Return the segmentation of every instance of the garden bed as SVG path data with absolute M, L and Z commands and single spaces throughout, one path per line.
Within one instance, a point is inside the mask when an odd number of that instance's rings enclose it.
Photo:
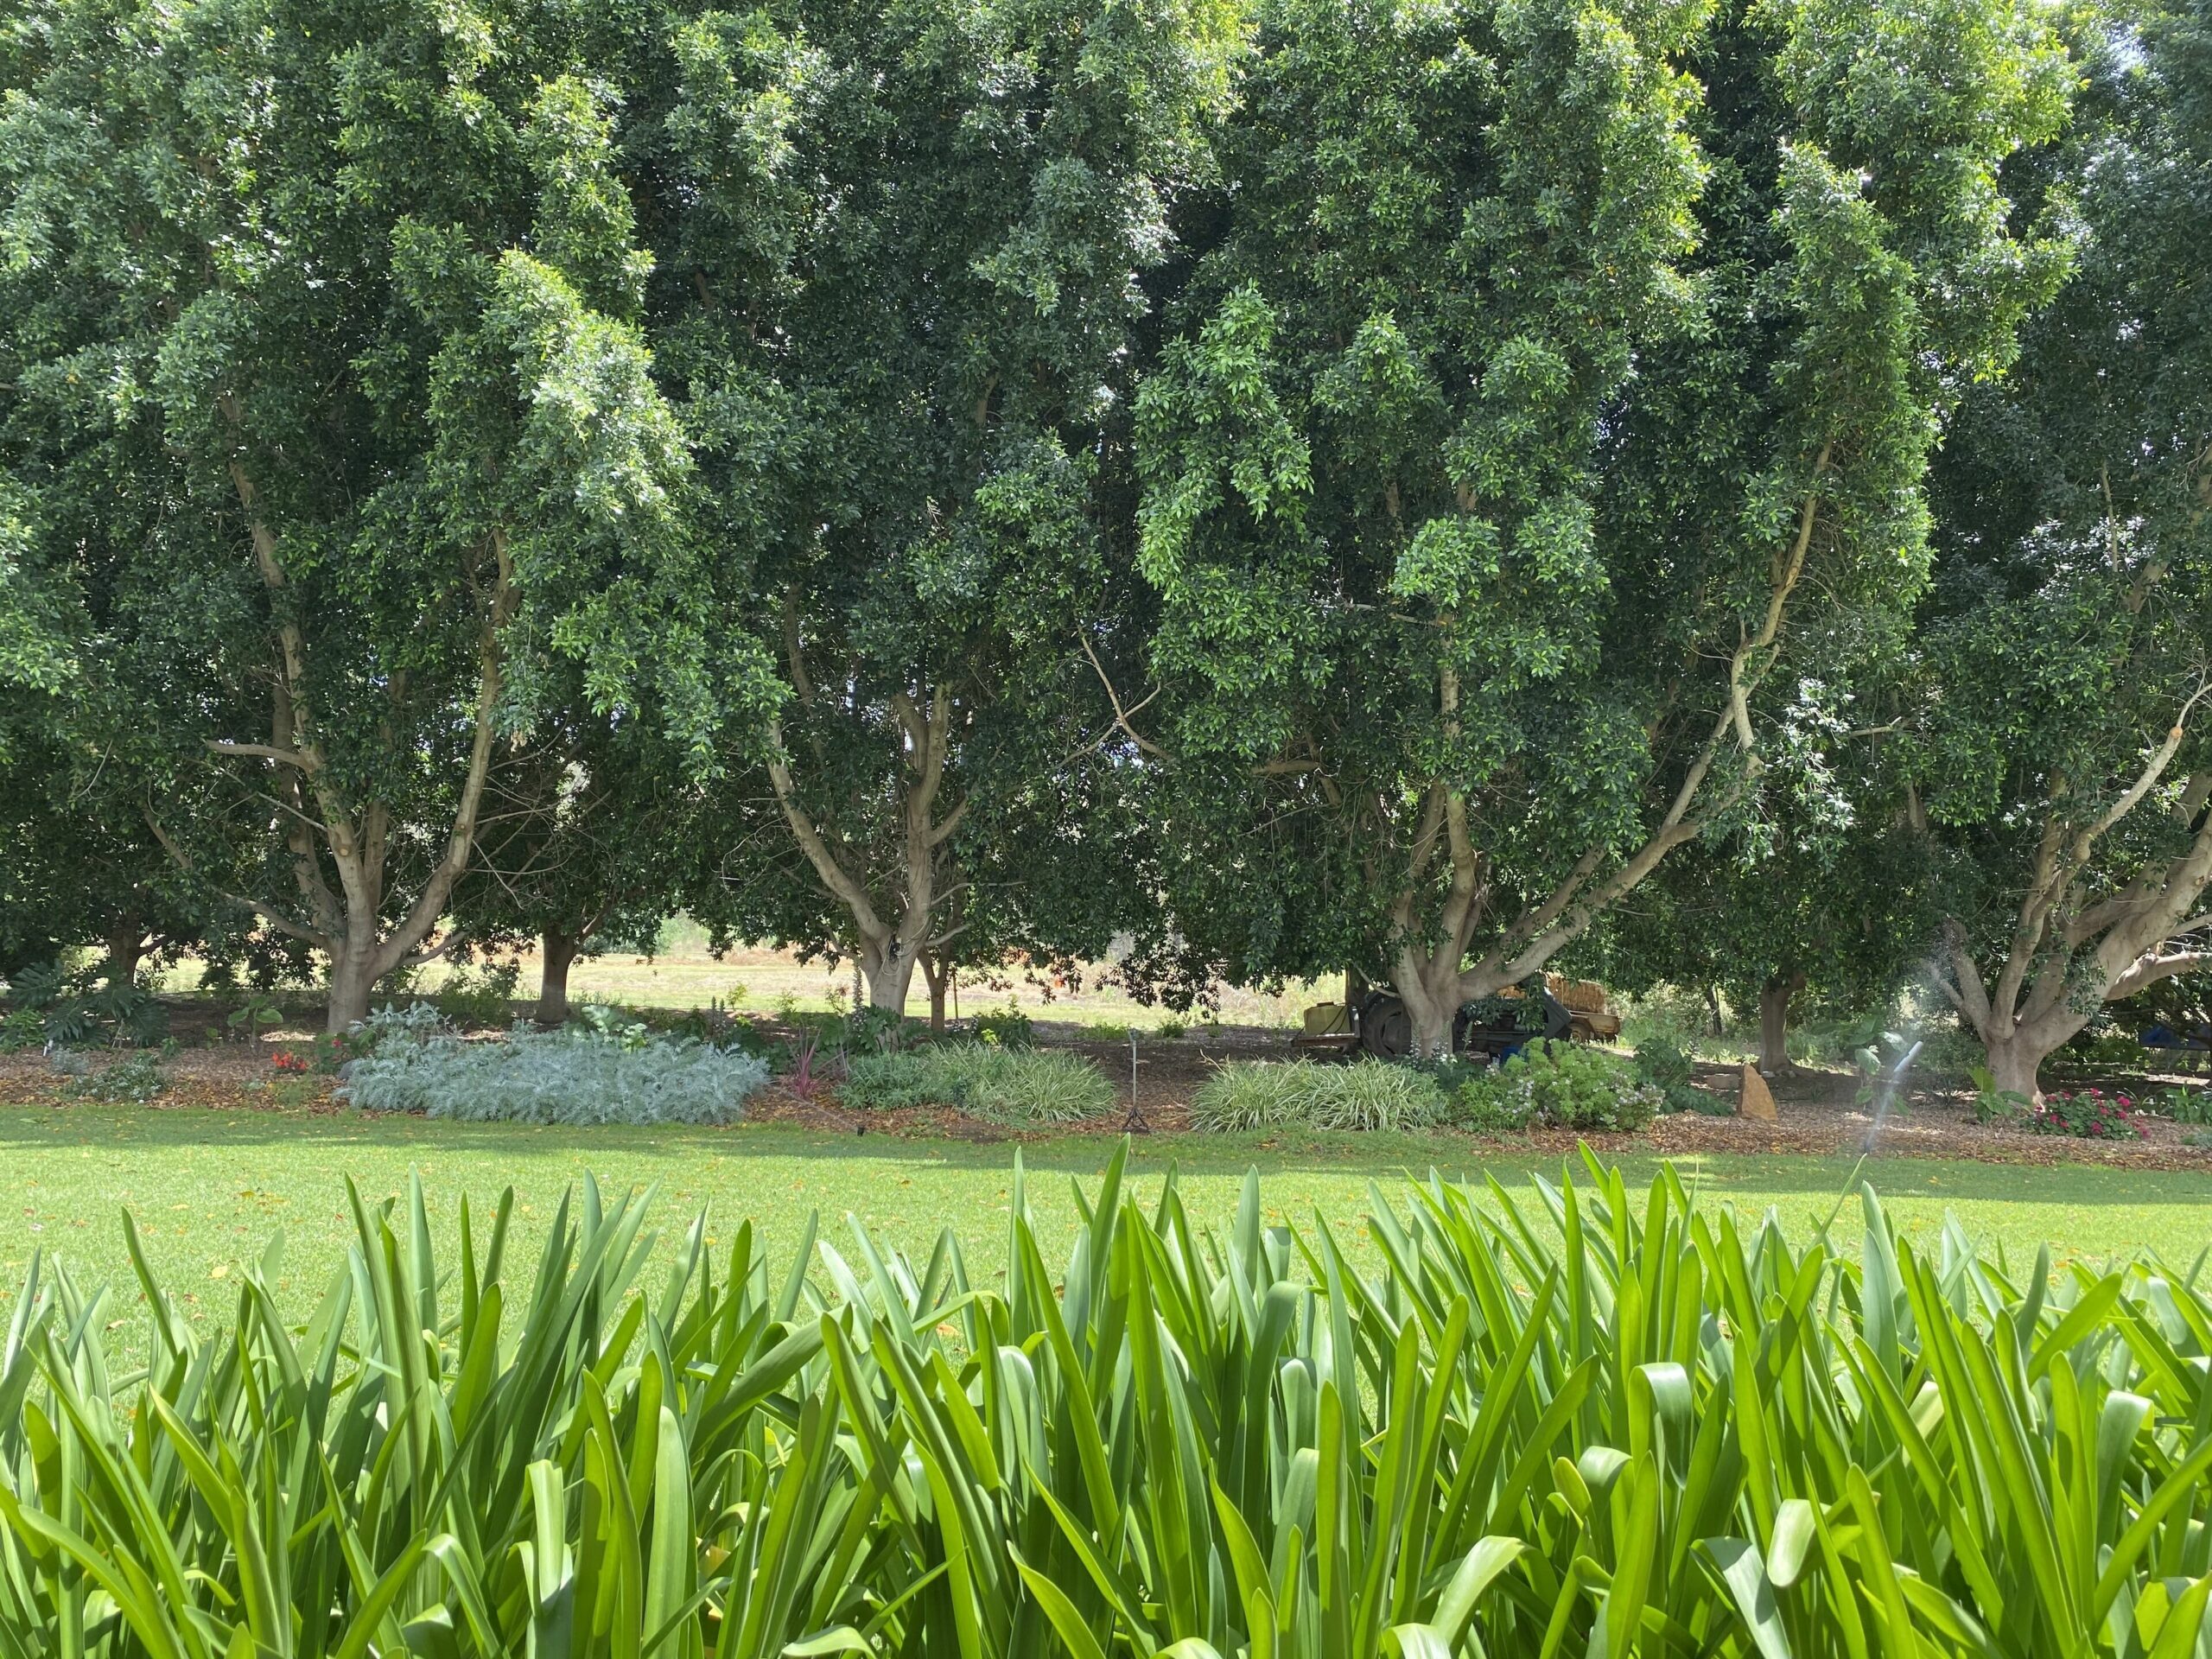
M 1077 1027 L 1039 1022 L 1039 1046 L 1084 1056 L 1097 1066 L 1113 1091 L 1110 1108 L 1074 1122 L 1033 1129 L 986 1122 L 945 1105 L 855 1109 L 828 1085 L 801 1096 L 780 1075 L 746 1105 L 746 1120 L 836 1135 L 874 1135 L 981 1142 L 1060 1136 L 1115 1136 L 1131 1128 L 1162 1135 L 1193 1134 L 1189 1105 L 1200 1087 L 1223 1063 L 1295 1058 L 1286 1033 L 1243 1026 L 1172 1040 L 1140 1034 L 1135 1116 L 1132 1119 L 1128 1043 L 1076 1038 Z M 1773 1081 L 1780 1116 L 1774 1122 L 1689 1113 L 1663 1116 L 1635 1135 L 1537 1128 L 1491 1142 L 1563 1154 L 1582 1142 L 1613 1153 L 1838 1155 L 1859 1151 L 1872 1125 L 1870 1111 L 1858 1101 L 1862 1079 L 1851 1071 L 1802 1070 Z M 2088 1163 L 2129 1167 L 2186 1169 L 2212 1168 L 2212 1149 L 2185 1145 L 2180 1125 L 2142 1116 L 2143 1139 L 2101 1141 L 2034 1134 L 2013 1124 L 1977 1122 L 1969 1092 L 1912 1090 L 1874 1138 L 1874 1155 L 1955 1158 L 2027 1165 Z M 280 1071 L 275 1056 L 306 1050 L 315 1034 L 312 1023 L 296 1019 L 264 1035 L 259 1042 L 182 1047 L 160 1062 L 164 1088 L 148 1107 L 338 1112 L 345 1106 L 332 1097 L 333 1078 Z M 0 1104 L 71 1104 L 68 1084 L 38 1052 L 0 1054 Z M 1734 1066 L 1700 1065 L 1695 1084 L 1721 1100 L 1733 1100 L 1738 1074 Z M 172 1027 L 188 1042 L 213 1029 L 188 1007 Z M 1446 1129 L 1439 1137 L 1473 1139 Z

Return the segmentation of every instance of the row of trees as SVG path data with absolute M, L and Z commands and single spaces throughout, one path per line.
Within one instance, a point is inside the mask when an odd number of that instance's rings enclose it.
M 551 1007 L 575 954 L 689 907 L 723 939 L 774 938 L 856 961 L 880 1007 L 976 963 L 1116 957 L 1146 995 L 1354 969 L 1396 989 L 1424 1048 L 1446 1039 L 1457 1006 L 1558 961 L 1746 986 L 1779 1022 L 1800 985 L 1885 989 L 1921 964 L 2013 1086 L 2108 1001 L 2204 962 L 2212 857 L 2212 11 L 2051 12 L 2026 0 L 1403 5 L 1400 0 L 800 0 L 740 14 L 685 3 L 25 0 L 0 55 L 0 968 L 95 943 L 117 976 L 163 948 L 324 964 L 334 1027 L 360 1015 L 378 979 L 456 944 L 541 938 Z

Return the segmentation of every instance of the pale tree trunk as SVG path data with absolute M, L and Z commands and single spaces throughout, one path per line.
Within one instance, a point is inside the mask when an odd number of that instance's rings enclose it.
M 1806 975 L 1797 974 L 1771 976 L 1762 986 L 1759 997 L 1760 1037 L 1759 1071 L 1770 1077 L 1785 1076 L 1796 1070 L 1787 1052 L 1787 1027 L 1789 1009 L 1795 995 L 1806 985 Z
M 581 948 L 582 938 L 553 927 L 546 928 L 541 938 L 541 974 L 539 995 L 533 1015 L 535 1024 L 550 1029 L 564 1023 L 569 1014 L 568 983 L 570 968 Z
M 921 957 L 921 963 L 930 998 L 930 1028 L 933 1033 L 942 1033 L 946 1027 L 947 993 L 956 969 L 936 953 L 927 953 Z
M 863 943 L 860 957 L 860 966 L 866 979 L 868 1005 L 875 1009 L 903 1015 L 909 995 L 915 963 L 914 955 L 901 947 L 901 943 L 895 936 L 887 941 Z
M 1946 924 L 1943 969 L 1936 984 L 1983 1044 L 1997 1087 L 2039 1099 L 2037 1076 L 2042 1059 L 2088 1024 L 2099 1003 L 2120 1002 L 2153 982 L 2212 963 L 2212 912 L 2192 914 L 2212 884 L 2212 770 L 2183 779 L 2171 810 L 2190 836 L 2183 851 L 2143 868 L 2126 887 L 2085 906 L 2077 891 L 2099 841 L 2149 796 L 2183 745 L 2188 715 L 2207 692 L 2200 690 L 2184 702 L 2168 733 L 2130 785 L 2095 819 L 2078 822 L 2063 815 L 2069 791 L 2056 779 L 2027 884 L 1995 981 L 1985 980 L 1963 925 L 1955 918 Z
M 1412 1058 L 1436 1059 L 1452 1053 L 1458 1009 L 1472 994 L 1463 988 L 1463 965 L 1473 931 L 1482 919 L 1487 895 L 1484 859 L 1472 844 L 1464 796 L 1440 779 L 1428 789 L 1409 849 L 1408 886 L 1400 892 L 1392 912 L 1392 986 L 1407 1011 Z M 1444 904 L 1432 929 L 1419 918 L 1420 889 L 1440 855 L 1449 874 Z M 1447 665 L 1439 671 L 1438 697 L 1447 734 L 1456 736 L 1459 728 L 1459 686 L 1456 671 Z
M 2040 1101 L 2039 1069 L 2056 1045 L 2043 1046 L 2025 1033 L 2017 1032 L 2007 1039 L 1984 1041 L 1986 1062 L 1997 1091 L 2015 1093 L 2031 1101 Z
M 326 1030 L 332 1033 L 342 1033 L 368 1016 L 374 985 L 383 975 L 376 971 L 377 953 L 373 934 L 367 930 L 349 929 L 330 959 Z
M 352 799 L 328 771 L 308 704 L 308 645 L 276 533 L 258 512 L 257 493 L 241 462 L 232 461 L 231 473 L 245 516 L 254 561 L 270 599 L 276 627 L 271 742 L 209 741 L 218 755 L 267 761 L 276 766 L 276 791 L 286 805 L 286 842 L 306 920 L 262 897 L 225 895 L 281 931 L 323 950 L 331 963 L 326 1029 L 336 1034 L 366 1016 L 373 985 L 393 970 L 437 953 L 422 951 L 469 859 L 497 734 L 497 708 L 503 683 L 500 635 L 517 604 L 513 570 L 505 533 L 495 529 L 481 549 L 493 567 L 479 585 L 490 595 L 480 625 L 470 760 L 444 849 L 398 922 L 387 928 L 382 920 L 391 831 L 390 804 Z M 189 861 L 151 814 L 152 832 L 180 862 Z M 385 693 L 397 705 L 405 696 L 406 674 L 391 674 Z M 334 891 L 325 875 L 325 858 L 339 877 Z M 238 411 L 226 400 L 226 416 L 236 422 Z
M 899 855 L 893 891 L 881 905 L 871 892 L 866 859 L 830 825 L 818 823 L 801 802 L 783 744 L 780 720 L 771 720 L 768 772 L 785 818 L 824 889 L 842 904 L 852 919 L 857 969 L 865 979 L 868 1006 L 903 1015 L 917 963 L 965 928 L 962 922 L 938 928 L 936 912 L 958 900 L 949 843 L 967 810 L 964 800 L 941 816 L 938 810 L 950 743 L 953 712 L 950 691 L 940 686 L 924 707 L 902 691 L 889 701 L 906 741 Z M 807 696 L 793 625 L 787 624 L 795 681 Z
M 1465 999 L 1460 994 L 1460 959 L 1465 947 L 1456 949 L 1450 944 L 1426 950 L 1402 946 L 1395 960 L 1392 983 L 1406 1011 L 1410 1028 L 1411 1058 L 1435 1059 L 1451 1053 L 1457 1012 Z

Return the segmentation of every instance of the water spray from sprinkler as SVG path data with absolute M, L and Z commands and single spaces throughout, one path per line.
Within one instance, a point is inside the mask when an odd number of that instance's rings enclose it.
M 1915 1039 L 1887 1067 L 1870 1068 L 1878 1090 L 1872 1117 L 1860 1143 L 1861 1155 L 1872 1153 L 1906 1073 L 1923 1047 L 1922 1040 Z M 1904 1040 L 1891 1036 L 1888 1040 L 1893 1045 Z

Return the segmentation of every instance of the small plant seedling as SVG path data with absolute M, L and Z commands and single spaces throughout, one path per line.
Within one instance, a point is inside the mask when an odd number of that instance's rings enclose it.
M 225 1024 L 236 1036 L 236 1040 L 258 1046 L 262 1033 L 281 1024 L 283 1018 L 282 1010 L 272 998 L 257 997 L 249 1000 L 225 1018 Z

